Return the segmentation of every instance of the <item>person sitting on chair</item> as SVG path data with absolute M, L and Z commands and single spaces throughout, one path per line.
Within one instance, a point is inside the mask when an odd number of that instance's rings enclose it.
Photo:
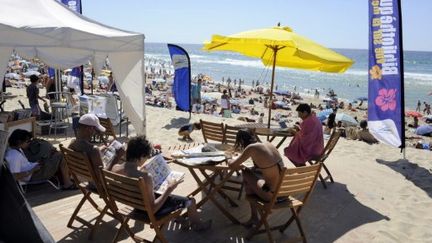
M 126 163 L 115 165 L 112 170 L 113 172 L 136 178 L 144 178 L 146 189 L 146 194 L 149 198 L 150 203 L 150 207 L 154 209 L 156 216 L 161 215 L 165 215 L 175 210 L 182 208 L 187 208 L 188 212 L 189 222 L 183 222 L 187 224 L 187 228 L 191 227 L 195 231 L 200 231 L 210 229 L 212 222 L 212 220 L 202 221 L 199 216 L 196 209 L 196 203 L 194 199 L 171 194 L 174 190 L 183 180 L 174 180 L 167 182 L 169 183 L 167 189 L 161 194 L 155 193 L 154 190 L 152 175 L 145 171 L 144 166 L 146 160 L 149 159 L 152 153 L 152 146 L 145 136 L 138 136 L 133 138 L 128 142 L 126 154 Z M 141 169 L 137 168 L 141 165 Z
M 304 166 L 306 162 L 312 159 L 319 157 L 324 149 L 323 131 L 321 122 L 315 115 L 311 113 L 311 107 L 307 104 L 300 104 L 297 108 L 298 115 L 303 121 L 299 126 L 295 126 L 290 132 L 294 133 L 294 137 L 288 147 L 285 148 L 284 151 L 285 156 L 296 166 Z
M 70 178 L 66 165 L 63 159 L 55 159 L 44 162 L 45 161 L 30 162 L 27 158 L 24 152 L 28 147 L 32 139 L 32 134 L 26 130 L 18 129 L 13 131 L 8 140 L 9 146 L 5 154 L 5 159 L 7 162 L 10 170 L 17 181 L 24 182 L 30 182 L 47 180 L 53 177 L 59 170 L 62 178 L 63 189 L 76 189 Z
M 79 120 L 78 125 L 77 138 L 70 143 L 69 147 L 70 149 L 77 152 L 82 152 L 86 153 L 95 170 L 101 166 L 103 166 L 102 155 L 105 151 L 108 148 L 104 145 L 98 148 L 91 143 L 92 137 L 98 132 L 105 132 L 106 129 L 101 125 L 99 119 L 96 115 L 92 114 L 86 114 L 81 116 Z M 122 148 L 117 150 L 112 162 L 106 167 L 107 170 L 111 170 L 113 165 L 115 165 L 121 158 L 125 152 Z M 95 173 L 95 174 L 99 176 L 99 173 Z
M 269 142 L 259 143 L 253 131 L 249 129 L 240 129 L 236 136 L 235 149 L 243 152 L 236 158 L 228 161 L 229 167 L 238 170 L 243 162 L 250 158 L 253 160 L 255 170 L 247 168 L 242 169 L 243 182 L 245 186 L 246 193 L 251 209 L 251 216 L 249 220 L 243 224 L 245 227 L 251 227 L 259 223 L 256 205 L 256 199 L 252 199 L 255 196 L 264 201 L 270 201 L 275 193 L 276 187 L 281 175 L 280 173 L 284 165 L 281 157 L 276 147 Z

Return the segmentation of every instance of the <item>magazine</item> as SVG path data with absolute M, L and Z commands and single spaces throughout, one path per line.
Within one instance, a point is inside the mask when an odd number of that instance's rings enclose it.
M 153 157 L 144 165 L 144 169 L 150 174 L 151 174 L 153 179 L 154 191 L 161 194 L 167 189 L 169 180 L 182 180 L 185 174 L 186 173 L 174 171 L 171 170 L 166 161 L 161 154 L 158 154 Z
M 102 159 L 102 160 L 104 167 L 105 168 L 109 167 L 113 160 L 114 160 L 116 153 L 116 151 L 122 148 L 124 148 L 124 144 L 123 144 L 116 140 L 115 140 L 111 142 L 111 143 L 107 148 L 103 154 Z
M 218 164 L 227 160 L 225 153 L 226 152 L 220 151 L 210 145 L 201 145 L 194 148 L 183 150 L 177 151 L 171 155 L 178 160 L 184 163 L 192 165 L 211 165 Z M 207 152 L 203 152 L 203 150 L 206 151 Z

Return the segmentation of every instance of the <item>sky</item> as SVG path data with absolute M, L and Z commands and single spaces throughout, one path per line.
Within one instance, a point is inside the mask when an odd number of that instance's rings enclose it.
M 206 40 L 210 40 L 213 34 L 228 35 L 248 30 L 275 26 L 279 22 L 283 25 L 291 27 L 294 31 L 330 48 L 368 49 L 368 0 L 224 0 L 213 1 L 203 0 L 173 0 L 169 1 L 163 0 L 154 1 L 144 0 L 106 0 L 102 1 L 90 0 L 82 0 L 83 15 L 99 22 L 122 29 L 145 34 L 146 42 L 186 44 L 201 44 Z M 432 29 L 430 25 L 432 21 L 432 0 L 402 0 L 404 50 L 432 51 Z

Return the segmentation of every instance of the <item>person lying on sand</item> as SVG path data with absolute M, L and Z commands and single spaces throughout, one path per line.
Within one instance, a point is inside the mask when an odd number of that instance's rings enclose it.
M 413 144 L 415 148 L 420 149 L 424 149 L 432 151 L 432 142 L 426 142 L 418 141 L 417 143 Z

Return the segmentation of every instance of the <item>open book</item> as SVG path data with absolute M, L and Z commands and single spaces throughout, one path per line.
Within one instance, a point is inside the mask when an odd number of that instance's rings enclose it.
M 144 169 L 150 174 L 151 174 L 153 179 L 154 191 L 161 194 L 167 189 L 169 179 L 170 180 L 180 180 L 184 177 L 185 173 L 181 172 L 173 171 L 171 169 L 168 165 L 166 161 L 160 153 L 152 158 L 144 165 Z
M 102 163 L 103 161 L 104 168 L 106 168 L 111 164 L 115 157 L 116 153 L 116 151 L 122 148 L 124 148 L 124 144 L 123 144 L 116 140 L 115 140 L 111 142 L 111 143 L 108 147 L 103 154 L 102 159 Z

